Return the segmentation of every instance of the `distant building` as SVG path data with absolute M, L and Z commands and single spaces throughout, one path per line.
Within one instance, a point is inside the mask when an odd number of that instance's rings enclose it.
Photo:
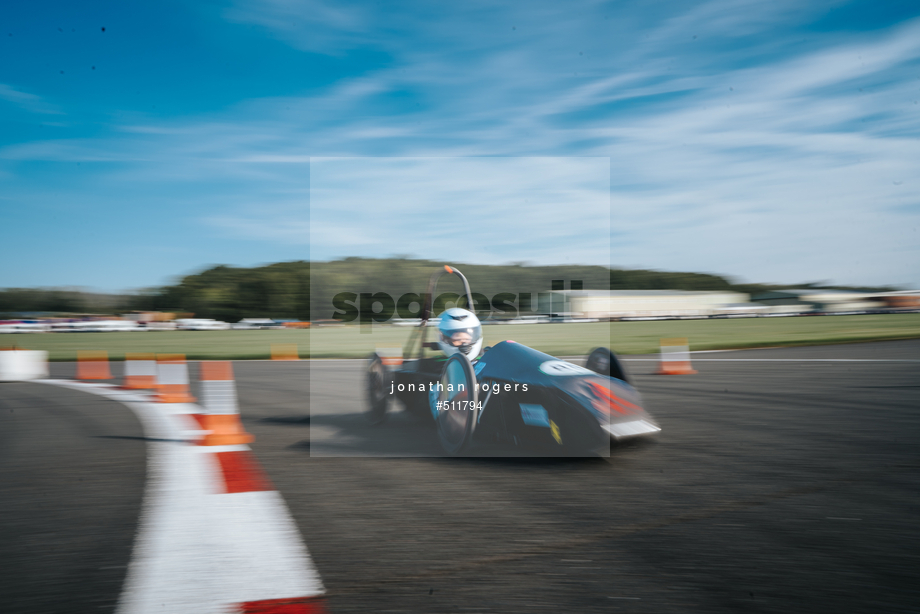
M 721 291 L 639 290 L 604 291 L 600 290 L 570 290 L 540 293 L 536 312 L 583 318 L 657 317 L 662 316 L 706 316 L 724 313 L 738 313 L 740 305 L 747 305 L 756 310 L 757 306 L 749 304 L 749 295 L 737 292 Z
M 866 297 L 872 300 L 877 301 L 884 307 L 891 309 L 920 309 L 920 290 L 905 290 L 903 291 L 897 291 L 878 293 L 872 293 Z
M 144 323 L 157 322 L 166 322 L 171 321 L 183 315 L 168 312 L 148 311 L 134 311 L 130 313 L 121 315 L 125 319 Z M 191 317 L 189 315 L 185 317 Z
M 275 329 L 285 328 L 283 324 L 274 320 L 266 318 L 245 318 L 230 326 L 231 328 L 237 330 Z
M 179 330 L 194 330 L 198 331 L 213 330 L 227 330 L 231 328 L 231 324 L 221 321 L 217 321 L 213 319 L 193 318 L 182 318 L 174 321 Z
M 872 294 L 861 292 L 827 289 L 786 289 L 756 294 L 753 298 L 754 302 L 770 306 L 792 306 L 799 307 L 801 311 L 831 312 L 854 311 L 864 311 L 878 308 L 884 305 L 879 301 L 874 299 Z

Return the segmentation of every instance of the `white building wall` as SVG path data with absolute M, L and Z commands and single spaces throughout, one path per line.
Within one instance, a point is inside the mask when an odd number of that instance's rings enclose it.
M 747 303 L 750 298 L 747 294 L 732 292 L 699 292 L 701 293 L 649 294 L 631 294 L 625 295 L 613 293 L 576 295 L 569 296 L 570 311 L 585 317 L 615 317 L 681 315 L 711 315 L 719 312 L 722 307 L 730 304 Z

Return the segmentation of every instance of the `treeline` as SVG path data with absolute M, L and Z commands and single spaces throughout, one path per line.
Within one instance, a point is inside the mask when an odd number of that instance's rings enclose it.
M 232 322 L 248 317 L 307 320 L 332 318 L 334 313 L 333 298 L 340 294 L 385 293 L 395 300 L 408 293 L 424 294 L 429 277 L 444 263 L 427 260 L 347 258 L 330 262 L 288 262 L 250 268 L 219 266 L 185 277 L 175 284 L 132 295 L 104 295 L 65 290 L 34 290 L 12 289 L 0 291 L 0 315 L 24 312 L 117 313 L 133 310 L 177 312 Z M 566 290 L 580 285 L 585 290 L 653 290 L 736 291 L 751 294 L 787 287 L 758 284 L 738 284 L 724 277 L 709 274 L 583 266 L 476 265 L 453 263 L 466 275 L 473 291 L 491 300 L 498 294 L 534 295 L 554 289 L 554 281 L 561 282 Z M 439 283 L 438 292 L 463 292 L 456 276 L 444 276 Z M 853 288 L 815 284 L 796 284 L 802 287 L 881 291 L 893 288 Z
M 185 277 L 176 285 L 168 286 L 134 297 L 131 305 L 134 310 L 190 313 L 199 318 L 211 318 L 223 321 L 234 322 L 246 317 L 310 320 L 310 262 L 296 261 L 251 268 L 242 268 L 219 266 Z
M 101 314 L 113 314 L 122 312 L 131 308 L 133 297 L 128 295 L 94 293 L 76 289 L 18 288 L 0 289 L 0 317 L 7 317 L 21 312 L 36 313 L 57 313 L 80 314 L 88 313 Z

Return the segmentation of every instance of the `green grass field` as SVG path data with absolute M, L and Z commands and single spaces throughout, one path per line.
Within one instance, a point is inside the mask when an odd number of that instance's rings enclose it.
M 483 328 L 486 346 L 509 338 L 554 355 L 580 355 L 597 346 L 608 345 L 620 354 L 644 354 L 657 352 L 660 338 L 687 337 L 692 350 L 699 350 L 842 343 L 897 339 L 920 338 L 920 314 L 872 315 L 702 320 L 488 326 Z M 377 347 L 403 346 L 413 328 L 376 326 L 372 329 L 346 326 L 300 330 L 228 331 L 173 331 L 126 333 L 57 333 L 4 335 L 0 340 L 0 347 L 18 346 L 27 349 L 48 350 L 51 361 L 74 361 L 78 350 L 106 350 L 112 360 L 121 360 L 126 352 L 184 353 L 189 359 L 270 359 L 272 344 L 297 343 L 302 358 L 346 358 L 365 357 Z M 435 329 L 429 329 L 429 340 L 435 340 Z

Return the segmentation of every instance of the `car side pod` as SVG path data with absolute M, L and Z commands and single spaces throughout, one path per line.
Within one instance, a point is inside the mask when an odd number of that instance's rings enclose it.
M 206 433 L 197 444 L 205 446 L 248 444 L 254 440 L 254 436 L 246 432 L 240 421 L 237 396 L 231 361 L 207 361 L 201 363 L 200 379 L 204 413 L 193 415 Z
M 669 339 L 661 339 L 660 344 L 660 358 L 659 367 L 657 374 L 669 375 L 692 374 L 698 373 L 691 366 L 688 340 L 685 338 L 673 338 Z
M 465 451 L 471 444 L 479 413 L 477 380 L 472 364 L 466 355 L 458 353 L 451 356 L 444 365 L 437 389 L 430 393 L 430 402 L 435 405 L 431 409 L 435 419 L 439 442 L 444 451 L 450 455 L 458 455 Z

